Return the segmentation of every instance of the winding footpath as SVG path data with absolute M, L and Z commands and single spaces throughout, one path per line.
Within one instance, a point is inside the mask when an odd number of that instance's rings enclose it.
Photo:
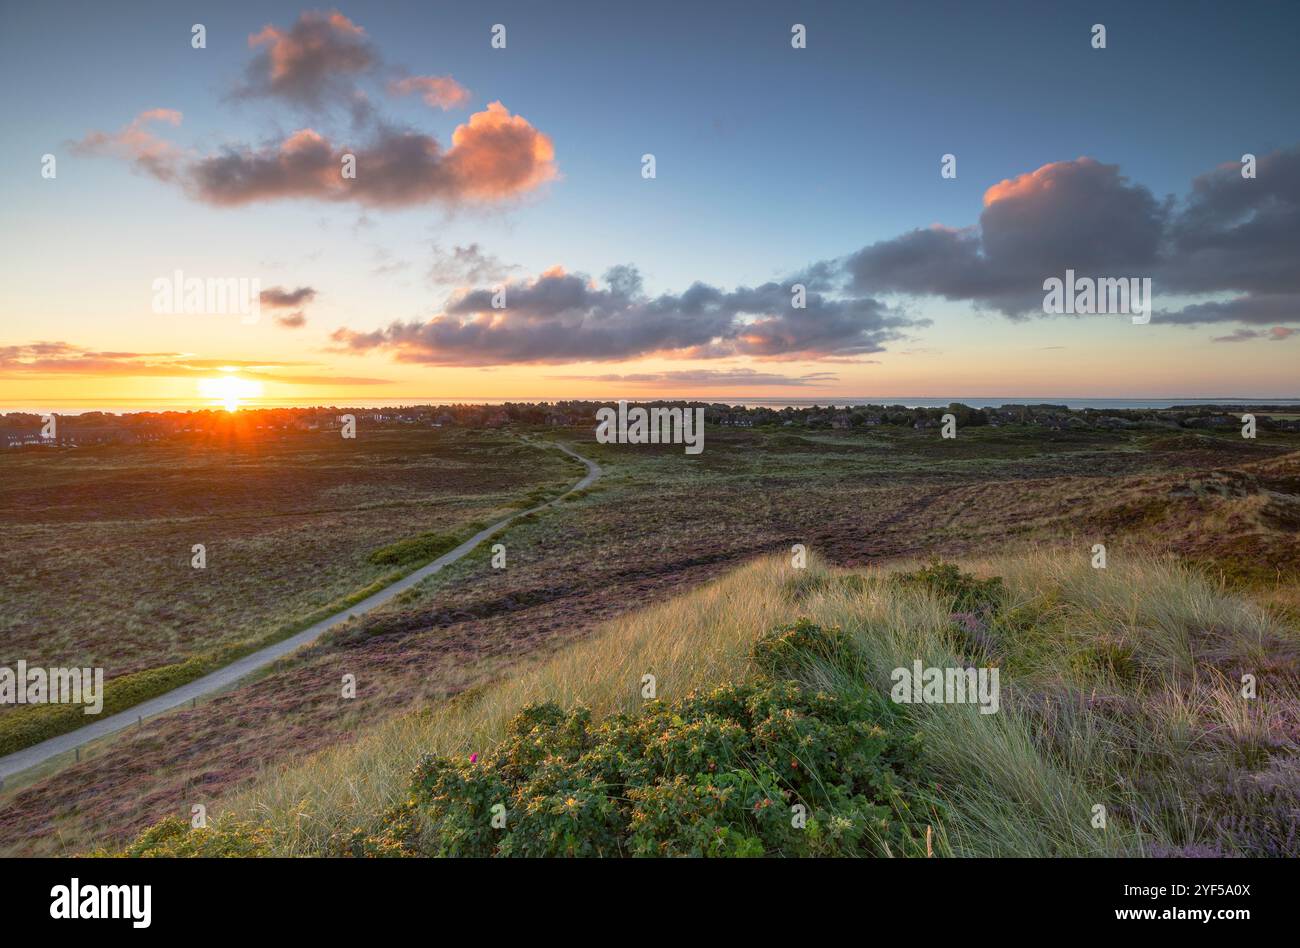
M 312 642 L 337 625 L 375 609 L 470 553 L 481 543 L 503 530 L 518 518 L 549 508 L 570 494 L 589 487 L 602 473 L 599 465 L 558 442 L 555 447 L 583 463 L 588 473 L 564 494 L 543 504 L 514 514 L 482 530 L 452 550 L 354 605 L 338 612 L 287 638 L 250 654 L 224 667 L 184 685 L 118 713 L 0 758 L 0 781 L 97 739 L 127 729 L 143 717 L 151 717 L 227 688 L 253 672 Z

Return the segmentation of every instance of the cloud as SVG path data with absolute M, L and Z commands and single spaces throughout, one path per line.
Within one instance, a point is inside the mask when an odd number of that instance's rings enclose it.
M 1247 341 L 1254 339 L 1265 338 L 1271 341 L 1282 341 L 1288 339 L 1298 331 L 1294 328 L 1281 326 L 1274 326 L 1268 331 L 1240 328 L 1227 335 L 1213 338 L 1212 341 L 1218 343 L 1227 343 Z
M 284 373 L 281 369 L 315 365 L 315 363 L 201 358 L 182 353 L 141 353 L 94 350 L 61 341 L 57 342 L 38 342 L 0 347 L 0 378 L 15 379 L 73 376 L 104 377 L 142 377 L 197 378 L 210 377 L 214 370 L 237 369 L 241 377 L 262 381 L 293 384 L 337 384 L 370 385 L 389 384 L 391 380 L 374 378 Z
M 176 178 L 182 152 L 177 146 L 158 137 L 145 126 L 151 123 L 162 123 L 178 126 L 182 120 L 182 112 L 173 109 L 155 108 L 140 113 L 127 125 L 115 132 L 92 131 L 79 141 L 71 144 L 74 153 L 84 155 L 108 155 L 128 161 L 137 169 L 159 180 L 171 182 Z
M 1260 157 L 1255 179 L 1242 178 L 1240 164 L 1233 161 L 1195 179 L 1185 200 L 1157 200 L 1147 188 L 1129 182 L 1116 167 L 1087 158 L 1052 163 L 987 188 L 978 226 L 960 229 L 936 225 L 872 244 L 844 259 L 847 286 L 860 293 L 896 293 L 967 301 L 1018 318 L 1042 314 L 1043 280 L 1071 269 L 1080 277 L 1151 277 L 1156 295 L 1228 295 L 1227 299 L 1193 303 L 1175 311 L 1157 312 L 1155 321 L 1179 324 L 1235 321 L 1258 324 L 1294 319 L 1300 311 L 1300 168 L 1300 146 Z
M 832 358 L 854 359 L 883 350 L 884 344 L 929 321 L 911 319 L 871 298 L 833 299 L 809 292 L 805 309 L 793 308 L 790 285 L 775 283 L 727 291 L 697 281 L 682 294 L 644 295 L 638 271 L 628 265 L 610 269 L 602 287 L 583 274 L 569 274 L 556 267 L 533 280 L 506 283 L 505 309 L 493 308 L 494 291 L 480 288 L 455 296 L 440 314 L 427 322 L 397 322 L 368 334 L 340 328 L 331 337 L 345 351 L 389 350 L 399 361 L 447 365 L 485 366 L 505 364 L 624 360 L 658 353 L 701 359 L 746 356 L 768 360 Z
M 838 381 L 838 376 L 823 372 L 794 376 L 758 371 L 746 367 L 723 370 L 702 369 L 669 371 L 654 373 L 609 374 L 599 375 L 558 375 L 549 377 L 559 380 L 567 380 L 640 384 L 667 383 L 703 387 L 768 386 L 815 386 Z
M 302 328 L 306 323 L 306 318 L 304 312 L 300 310 L 289 314 L 284 315 L 276 314 L 273 318 L 275 323 L 284 328 Z
M 452 134 L 452 147 L 447 154 L 446 161 L 459 194 L 477 199 L 495 199 L 532 189 L 556 176 L 553 145 L 549 137 L 539 132 L 521 116 L 513 115 L 498 101 L 489 104 L 486 110 L 471 115 L 468 122 L 457 127 Z
M 1194 292 L 1238 291 L 1260 296 L 1297 295 L 1300 290 L 1300 183 L 1300 145 L 1290 149 L 1266 154 L 1258 159 L 1255 179 L 1242 178 L 1240 163 L 1231 162 L 1197 178 L 1182 213 L 1172 222 L 1170 261 L 1164 272 L 1165 281 L 1175 289 Z
M 1158 313 L 1155 318 L 1161 322 L 1183 325 L 1191 325 L 1234 321 L 1248 324 L 1259 325 L 1292 320 L 1300 318 L 1300 294 L 1248 294 L 1226 300 L 1190 304 L 1177 311 Z
M 1290 322 L 1300 316 L 1300 297 L 1290 289 L 1300 281 L 1290 253 L 1300 231 L 1300 148 L 1261 158 L 1258 171 L 1273 177 L 1256 191 L 1231 179 L 1227 168 L 1198 179 L 1188 200 L 1159 199 L 1121 174 L 1119 168 L 1087 157 L 1052 163 L 988 187 L 978 225 L 962 229 L 936 225 L 872 244 L 844 257 L 811 263 L 790 280 L 726 291 L 698 280 L 682 293 L 647 297 L 635 267 L 613 267 L 600 285 L 582 275 L 549 270 L 534 280 L 509 283 L 505 309 L 492 308 L 492 290 L 474 289 L 457 295 L 428 322 L 397 322 L 369 333 L 340 328 L 331 337 L 346 351 L 385 350 L 401 361 L 473 366 L 624 360 L 655 354 L 702 359 L 744 356 L 764 360 L 859 361 L 928 322 L 882 303 L 879 295 L 938 296 L 996 310 L 1016 319 L 1043 312 L 1043 280 L 1073 269 L 1078 277 L 1152 277 L 1155 287 L 1238 295 L 1159 314 L 1170 324 L 1234 321 L 1262 325 Z M 808 307 L 793 309 L 789 289 L 797 281 L 808 287 Z M 1196 253 L 1206 251 L 1200 261 L 1189 264 L 1179 252 Z M 1285 252 L 1275 254 L 1270 235 Z
M 435 242 L 432 247 L 432 260 L 428 273 L 429 280 L 436 284 L 461 286 L 503 279 L 509 271 L 518 269 L 517 265 L 503 263 L 497 257 L 483 252 L 477 242 L 465 246 L 455 245 L 449 255 Z
M 308 285 L 292 290 L 287 290 L 276 285 L 260 292 L 260 305 L 276 309 L 294 309 L 312 301 L 317 294 L 316 290 Z M 277 313 L 272 316 L 275 324 L 283 328 L 300 328 L 306 325 L 306 317 L 303 309 L 298 309 L 290 313 Z
M 420 94 L 426 105 L 446 111 L 469 104 L 470 92 L 450 76 L 412 76 L 388 81 L 387 89 L 390 94 L 396 96 L 404 96 L 416 93 Z
M 363 30 L 340 12 L 304 11 L 287 31 L 269 24 L 248 39 L 249 47 L 258 50 L 247 71 L 247 81 L 235 91 L 238 97 L 270 97 L 317 109 L 331 99 L 355 100 L 352 78 L 375 67 L 381 58 Z
M 530 192 L 558 176 L 552 139 L 495 100 L 454 129 L 449 148 L 427 133 L 382 122 L 358 79 L 379 73 L 383 59 L 362 28 L 339 12 L 305 11 L 287 30 L 269 24 L 248 39 L 255 54 L 237 91 L 237 98 L 263 98 L 317 111 L 337 102 L 351 115 L 353 133 L 360 141 L 341 140 L 329 130 L 303 126 L 280 140 L 254 145 L 232 141 L 205 155 L 190 155 L 153 133 L 146 125 L 158 122 L 180 125 L 181 113 L 163 108 L 144 112 L 116 132 L 92 131 L 72 146 L 79 152 L 123 158 L 159 180 L 180 184 L 191 196 L 211 205 L 229 207 L 285 199 L 355 202 L 361 206 L 395 208 L 436 203 L 499 202 Z M 470 94 L 450 76 L 407 76 L 392 79 L 388 87 L 392 95 L 420 94 L 426 103 L 444 109 L 466 104 Z M 345 155 L 355 160 L 355 177 L 343 177 Z
M 334 144 L 312 129 L 298 130 L 278 145 L 256 150 L 229 146 L 222 153 L 199 160 L 189 170 L 189 178 L 196 196 L 207 203 L 225 207 L 290 198 L 356 202 L 360 205 L 391 208 L 439 202 L 496 201 L 522 195 L 557 176 L 552 141 L 520 116 L 513 116 L 497 101 L 454 130 L 451 149 L 444 151 L 433 137 L 415 131 L 381 128 L 373 140 L 353 151 Z M 344 154 L 355 154 L 355 178 L 342 177 Z
M 1043 280 L 1050 276 L 1061 276 L 1068 267 L 1081 276 L 1149 274 L 1155 266 L 1168 211 L 1146 188 L 1128 183 L 1116 167 L 1085 157 L 1070 161 L 1055 162 L 987 188 L 978 227 L 961 230 L 937 225 L 869 245 L 846 260 L 849 285 L 858 292 L 892 292 L 968 301 L 1017 317 L 1042 310 Z
M 292 291 L 286 290 L 282 287 L 274 286 L 260 292 L 260 304 L 276 308 L 289 308 L 299 306 L 314 299 L 317 292 L 314 288 L 308 286 L 300 287 Z

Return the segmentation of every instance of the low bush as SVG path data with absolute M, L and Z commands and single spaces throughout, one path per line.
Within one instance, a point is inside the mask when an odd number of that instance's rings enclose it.
M 380 548 L 370 554 L 369 561 L 375 565 L 392 566 L 403 566 L 414 563 L 431 561 L 456 548 L 469 537 L 458 534 L 427 532 L 414 537 L 398 541 Z
M 954 613 L 965 613 L 990 615 L 998 611 L 1004 600 L 1006 592 L 1000 576 L 982 580 L 961 571 L 956 564 L 942 562 L 936 558 L 916 571 L 894 574 L 891 578 L 895 585 L 902 588 L 919 588 L 931 593 L 944 600 L 951 600 L 950 610 Z
M 820 664 L 853 664 L 859 659 L 851 641 L 839 632 L 802 621 L 760 638 L 753 650 L 760 675 L 750 683 L 725 685 L 675 701 L 652 701 L 638 714 L 614 714 L 597 723 L 585 707 L 566 711 L 551 702 L 527 706 L 509 724 L 504 742 L 481 757 L 426 756 L 416 768 L 410 798 L 392 810 L 380 832 L 337 840 L 338 851 L 360 855 L 517 856 L 686 856 L 921 855 L 927 852 L 927 827 L 935 823 L 938 804 L 921 788 L 915 770 L 919 747 L 900 709 L 873 691 L 838 695 L 810 688 L 800 680 Z
M 209 827 L 193 828 L 185 821 L 176 817 L 170 817 L 161 821 L 142 833 L 126 849 L 116 852 L 99 850 L 89 855 L 100 857 L 112 856 L 129 857 L 245 857 L 269 855 L 270 828 L 247 822 L 230 819 L 219 820 Z

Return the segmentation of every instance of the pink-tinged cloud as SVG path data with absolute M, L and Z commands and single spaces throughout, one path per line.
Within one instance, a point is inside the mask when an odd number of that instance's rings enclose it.
M 301 310 L 285 315 L 276 315 L 273 317 L 275 324 L 283 328 L 300 328 L 306 325 L 306 320 L 305 313 Z
M 76 376 L 81 377 L 201 378 L 216 369 L 236 367 L 242 377 L 269 382 L 307 384 L 339 384 L 370 385 L 389 384 L 391 380 L 372 378 L 323 375 L 286 374 L 278 370 L 288 367 L 311 366 L 319 363 L 276 361 L 266 362 L 232 359 L 202 359 L 179 353 L 141 353 L 98 351 L 65 342 L 38 342 L 0 347 L 0 379 Z
M 237 91 L 240 96 L 275 97 L 310 106 L 320 106 L 332 91 L 350 98 L 350 77 L 371 69 L 379 60 L 378 54 L 366 36 L 365 31 L 339 12 L 304 11 L 288 31 L 269 25 L 249 37 L 248 46 L 259 51 L 248 68 L 248 82 Z
M 522 116 L 512 116 L 500 101 L 489 103 L 486 110 L 471 115 L 468 123 L 458 126 L 453 133 L 451 150 L 446 155 L 460 194 L 483 200 L 494 200 L 533 189 L 557 176 L 553 143 L 549 136 L 539 132 Z
M 128 161 L 138 169 L 160 180 L 171 181 L 176 178 L 183 152 L 178 147 L 156 136 L 147 126 L 152 123 L 162 123 L 177 126 L 182 122 L 182 112 L 173 109 L 155 108 L 140 113 L 127 125 L 115 132 L 92 131 L 71 146 L 74 153 L 86 155 L 107 155 Z
M 986 192 L 978 226 L 959 229 L 941 226 L 919 229 L 861 248 L 846 261 L 852 287 L 859 292 L 892 292 L 970 301 L 1016 317 L 1042 313 L 1043 280 L 1071 269 L 1081 276 L 1142 276 L 1154 273 L 1169 210 L 1144 187 L 1130 183 L 1117 166 L 1083 157 L 1051 163 L 993 185 Z
M 444 151 L 434 137 L 413 131 L 381 128 L 371 142 L 354 149 L 334 144 L 312 128 L 297 131 L 277 147 L 258 150 L 233 148 L 198 161 L 189 170 L 189 182 L 198 198 L 213 205 L 230 206 L 287 198 L 351 201 L 367 206 L 398 207 L 438 202 L 497 201 L 519 196 L 557 177 L 552 141 L 520 116 L 512 116 L 502 104 L 496 101 L 454 130 L 451 149 Z M 343 178 L 343 159 L 348 153 L 355 156 L 355 178 Z
M 470 99 L 470 92 L 450 76 L 413 76 L 390 81 L 387 88 L 390 94 L 396 96 L 404 96 L 419 93 L 426 105 L 445 111 L 467 105 Z
M 1296 328 L 1282 326 L 1275 326 L 1268 330 L 1257 330 L 1244 328 L 1238 329 L 1226 336 L 1215 337 L 1211 340 L 1217 343 L 1240 342 L 1256 339 L 1266 339 L 1270 341 L 1283 341 L 1298 333 Z
M 470 366 L 620 361 L 660 354 L 686 359 L 749 357 L 770 361 L 798 361 L 829 358 L 858 361 L 928 320 L 911 318 L 872 298 L 830 298 L 809 291 L 804 308 L 792 307 L 792 285 L 775 282 L 727 291 L 697 281 L 680 294 L 646 295 L 636 268 L 620 264 L 605 274 L 602 286 L 585 275 L 555 267 L 535 279 L 508 282 L 504 308 L 497 308 L 499 297 L 494 289 L 477 289 L 453 296 L 442 312 L 426 322 L 396 322 L 368 333 L 341 328 L 330 336 L 343 352 L 385 351 L 401 362 Z
M 963 300 L 1019 318 L 1042 314 L 1043 280 L 1072 269 L 1078 278 L 1151 278 L 1157 295 L 1233 294 L 1229 298 L 1189 303 L 1176 311 L 1156 309 L 1155 322 L 1180 325 L 1237 321 L 1261 328 L 1295 320 L 1300 309 L 1300 163 L 1300 145 L 1259 156 L 1256 178 L 1242 178 L 1238 162 L 1229 162 L 1194 180 L 1191 192 L 1181 200 L 1156 198 L 1148 188 L 1129 181 L 1118 168 L 1086 157 L 1052 163 L 997 183 L 986 190 L 978 225 L 958 230 L 943 228 L 918 229 L 863 248 L 847 259 L 850 288 L 863 293 L 889 292 Z M 1240 341 L 1257 336 L 1232 334 L 1216 341 Z
M 317 291 L 309 286 L 299 287 L 293 290 L 287 290 L 283 287 L 275 286 L 261 291 L 259 300 L 262 305 L 275 309 L 295 309 L 295 312 L 274 314 L 273 318 L 276 325 L 290 329 L 300 328 L 306 325 L 305 312 L 300 307 L 310 302 L 315 298 Z
M 309 286 L 299 287 L 293 290 L 287 290 L 282 287 L 275 286 L 261 291 L 259 300 L 262 305 L 278 308 L 291 308 L 300 306 L 314 299 L 317 291 Z

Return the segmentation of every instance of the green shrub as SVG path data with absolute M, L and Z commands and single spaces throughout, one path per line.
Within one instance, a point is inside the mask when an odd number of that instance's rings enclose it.
M 426 532 L 415 537 L 406 539 L 381 547 L 370 554 L 369 561 L 374 565 L 403 566 L 413 563 L 431 561 L 456 548 L 469 537 L 456 534 Z
M 219 820 L 205 828 L 193 828 L 185 821 L 176 817 L 169 817 L 145 831 L 123 851 L 116 853 L 100 850 L 90 855 L 101 857 L 112 855 L 127 857 L 244 857 L 269 855 L 270 828 L 232 819 Z
M 823 628 L 804 618 L 791 625 L 779 629 L 757 640 L 753 648 L 752 657 L 759 670 L 774 678 L 800 678 L 811 667 L 826 664 L 852 673 L 857 671 L 862 659 L 861 653 L 851 637 L 836 628 Z
M 509 723 L 504 741 L 481 758 L 426 756 L 415 769 L 410 799 L 389 812 L 379 833 L 340 840 L 339 851 L 373 855 L 508 856 L 709 856 L 921 854 L 938 805 L 917 787 L 918 744 L 899 708 L 871 690 L 835 696 L 789 679 L 818 664 L 861 661 L 850 639 L 835 629 L 823 629 L 805 620 L 762 637 L 753 650 L 759 678 L 671 701 L 651 701 L 638 713 L 594 721 L 588 708 L 565 711 L 552 702 L 527 707 Z M 795 805 L 803 806 L 807 825 L 796 825 Z M 493 827 L 493 816 L 504 808 L 505 826 Z
M 951 611 L 955 613 L 993 614 L 999 610 L 1004 600 L 1006 591 L 1000 576 L 982 580 L 961 571 L 956 564 L 942 562 L 935 557 L 929 564 L 914 572 L 894 574 L 891 578 L 896 585 L 905 588 L 919 588 L 932 593 L 942 599 L 951 600 Z

